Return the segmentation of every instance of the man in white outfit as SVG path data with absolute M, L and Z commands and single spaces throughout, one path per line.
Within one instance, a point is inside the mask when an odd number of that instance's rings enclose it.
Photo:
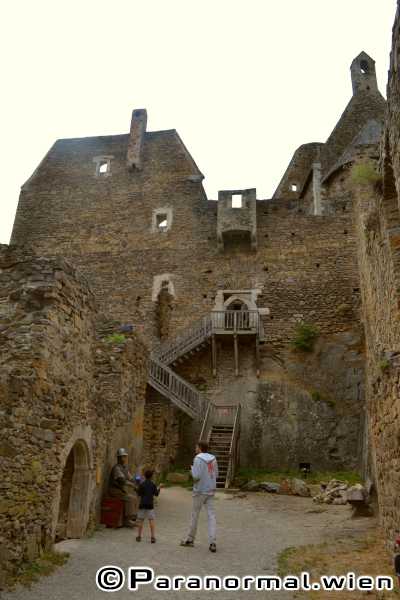
M 210 551 L 216 552 L 216 523 L 214 511 L 214 495 L 216 488 L 216 481 L 218 474 L 218 468 L 216 458 L 212 455 L 208 453 L 208 443 L 203 440 L 198 440 L 196 447 L 196 456 L 191 471 L 194 481 L 192 511 L 190 523 L 190 529 L 186 540 L 181 541 L 181 546 L 193 547 L 197 529 L 199 513 L 204 504 L 207 514 L 209 523 Z

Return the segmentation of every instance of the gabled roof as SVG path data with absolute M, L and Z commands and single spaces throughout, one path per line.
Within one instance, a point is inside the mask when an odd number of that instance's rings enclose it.
M 362 60 L 370 61 L 375 64 L 377 62 L 369 56 L 366 52 L 362 51 L 358 56 L 354 58 L 351 64 L 350 69 L 354 66 L 358 65 L 361 61 Z
M 359 134 L 366 124 L 372 119 L 383 120 L 386 107 L 386 101 L 380 93 L 361 91 L 352 97 L 346 108 L 322 149 L 319 162 L 322 164 L 322 172 L 323 176 L 330 172 L 345 150 L 351 143 L 355 136 Z
M 382 125 L 374 119 L 371 119 L 365 126 L 360 133 L 356 136 L 348 147 L 326 176 L 324 178 L 322 182 L 324 182 L 340 167 L 354 160 L 355 154 L 355 146 L 372 142 L 381 141 Z

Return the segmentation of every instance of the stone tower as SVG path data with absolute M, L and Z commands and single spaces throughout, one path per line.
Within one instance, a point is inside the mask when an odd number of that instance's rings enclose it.
M 377 78 L 376 79 L 375 61 L 367 54 L 363 50 L 353 61 L 350 68 L 351 72 L 352 86 L 354 95 L 361 91 L 370 91 L 378 93 Z

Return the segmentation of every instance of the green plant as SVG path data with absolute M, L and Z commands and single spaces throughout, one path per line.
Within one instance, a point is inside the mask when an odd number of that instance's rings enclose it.
M 315 391 L 311 393 L 311 396 L 313 400 L 319 400 L 321 396 L 319 392 L 317 391 Z
M 186 420 L 191 422 L 192 421 L 192 417 L 187 413 L 183 410 L 178 407 L 174 407 L 174 417 L 178 419 L 186 419 Z
M 384 372 L 386 369 L 388 365 L 388 361 L 386 360 L 384 360 L 378 363 L 378 367 L 381 372 Z
M 343 304 L 339 307 L 339 311 L 343 313 L 343 314 L 347 314 L 348 313 L 350 309 L 349 305 L 345 304 Z
M 293 328 L 293 338 L 291 346 L 294 348 L 299 348 L 305 350 L 312 350 L 314 346 L 315 340 L 319 336 L 319 331 L 313 323 L 308 324 L 304 324 L 299 322 L 295 322 Z
M 335 402 L 331 399 L 329 397 L 326 401 L 328 405 L 328 406 L 332 406 L 334 403 Z
M 100 527 L 96 526 L 91 529 L 87 535 L 88 538 L 92 538 L 96 532 L 102 532 L 102 529 Z
M 371 238 L 371 236 L 369 231 L 365 230 L 363 234 L 365 239 L 366 239 L 366 240 L 369 245 Z
M 355 184 L 368 185 L 372 185 L 377 183 L 380 179 L 380 175 L 375 171 L 374 166 L 369 156 L 365 156 L 367 157 L 356 159 L 354 162 L 350 170 L 350 178 L 351 182 Z
M 206 391 L 207 389 L 207 387 L 195 386 L 198 391 Z
M 126 341 L 125 335 L 123 334 L 119 334 L 115 332 L 114 333 L 112 336 L 108 336 L 108 341 L 110 342 L 125 343 Z
M 18 583 L 25 587 L 30 587 L 31 583 L 37 581 L 41 575 L 47 576 L 53 572 L 56 566 L 61 566 L 68 562 L 69 553 L 45 550 L 41 558 L 31 562 L 15 567 L 10 576 L 8 582 L 9 588 Z
M 190 472 L 186 467 L 182 467 L 175 465 L 171 465 L 168 470 L 164 472 L 158 480 L 156 484 L 164 483 L 165 487 L 170 487 L 176 485 L 187 488 L 193 486 L 193 480 Z M 167 475 L 170 473 L 178 473 L 189 476 L 189 481 L 185 483 L 173 483 L 167 480 Z
M 250 481 L 254 479 L 258 482 L 262 482 L 267 481 L 273 483 L 280 483 L 289 478 L 299 478 L 299 470 L 291 470 L 284 468 L 276 471 L 264 466 L 265 467 L 249 468 L 239 467 L 236 472 L 236 478 L 246 478 Z M 364 484 L 362 477 L 359 473 L 352 471 L 330 471 L 322 472 L 314 471 L 307 475 L 307 483 L 312 484 L 317 484 L 323 481 L 329 481 L 332 479 L 336 479 L 342 481 L 346 481 L 351 485 L 358 483 Z

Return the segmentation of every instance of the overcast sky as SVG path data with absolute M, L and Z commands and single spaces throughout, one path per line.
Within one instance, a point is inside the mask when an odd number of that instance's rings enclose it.
M 297 146 L 309 142 L 324 142 L 339 118 L 352 94 L 349 66 L 362 49 L 376 61 L 379 88 L 385 98 L 392 28 L 396 7 L 396 0 L 246 0 L 200 0 L 105 1 L 73 0 L 67 2 L 23 1 L 3 4 L 0 42 L 2 59 L 2 111 L 0 243 L 9 243 L 20 187 L 29 177 L 56 139 L 120 134 L 129 132 L 131 111 L 135 108 L 147 108 L 149 131 L 175 128 L 205 176 L 204 185 L 209 198 L 216 199 L 219 189 L 240 189 L 256 187 L 258 199 L 271 198 Z

